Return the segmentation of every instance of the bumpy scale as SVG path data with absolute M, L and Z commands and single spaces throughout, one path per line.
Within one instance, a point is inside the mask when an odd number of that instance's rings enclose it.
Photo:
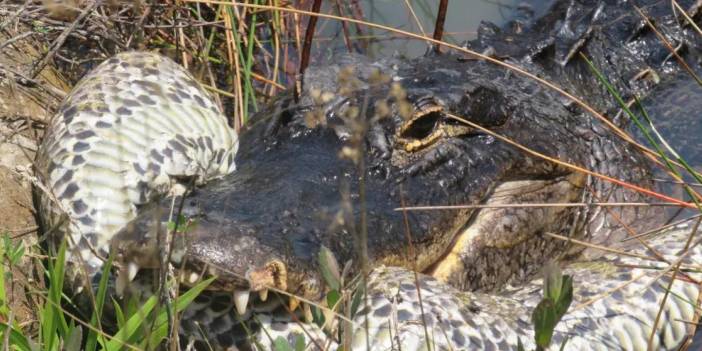
M 76 254 L 81 256 L 91 280 L 109 253 L 110 240 L 114 233 L 134 218 L 138 207 L 158 196 L 180 188 L 176 185 L 200 184 L 234 171 L 234 157 L 238 148 L 238 136 L 228 125 L 220 109 L 200 84 L 183 68 L 168 58 L 148 52 L 126 52 L 109 59 L 92 71 L 78 83 L 50 123 L 37 156 L 37 174 L 46 188 L 39 192 L 43 225 L 46 229 L 57 226 L 58 239 L 69 233 L 69 263 L 77 264 Z M 63 212 L 69 218 L 62 222 Z

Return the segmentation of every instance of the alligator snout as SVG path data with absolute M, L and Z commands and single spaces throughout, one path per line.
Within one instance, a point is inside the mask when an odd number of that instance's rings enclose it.
M 228 219 L 226 223 L 215 221 L 207 217 L 197 218 L 187 218 L 188 224 L 173 233 L 173 226 L 166 221 L 155 221 L 154 209 L 143 212 L 144 214 L 121 231 L 113 238 L 111 251 L 116 255 L 116 265 L 119 269 L 116 291 L 121 295 L 140 270 L 160 268 L 161 263 L 159 259 L 165 235 L 170 235 L 172 244 L 171 263 L 180 268 L 180 282 L 192 286 L 204 278 L 218 277 L 208 288 L 210 290 L 231 292 L 238 311 L 243 315 L 246 311 L 251 294 L 257 294 L 260 301 L 266 301 L 270 290 L 284 295 L 291 294 L 309 300 L 319 300 L 321 283 L 317 271 L 309 267 L 300 267 L 298 262 L 280 254 L 285 251 L 260 240 L 256 235 L 255 228 L 247 224 Z M 162 235 L 159 241 L 156 235 Z M 289 273 L 289 267 L 294 268 Z

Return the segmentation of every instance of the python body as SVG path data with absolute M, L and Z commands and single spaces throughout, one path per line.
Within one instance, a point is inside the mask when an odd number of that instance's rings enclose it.
M 654 261 L 598 254 L 543 236 L 550 232 L 612 246 L 628 234 L 614 217 L 637 229 L 656 217 L 651 209 L 620 208 L 611 212 L 562 208 L 413 211 L 405 215 L 395 210 L 402 201 L 408 205 L 497 204 L 525 202 L 638 201 L 641 196 L 526 155 L 511 146 L 449 117 L 456 114 L 542 153 L 646 187 L 649 174 L 642 158 L 609 130 L 564 99 L 532 81 L 485 62 L 446 54 L 407 61 L 390 59 L 374 63 L 351 55 L 331 65 L 309 69 L 299 103 L 284 95 L 251 120 L 237 153 L 237 138 L 202 88 L 175 63 L 153 54 L 127 52 L 105 62 L 77 85 L 51 124 L 38 155 L 37 171 L 58 201 L 54 202 L 42 192 L 41 211 L 46 225 L 72 237 L 72 256 L 86 262 L 91 280 L 112 248 L 119 257 L 121 283 L 159 265 L 155 236 L 173 205 L 171 200 L 148 204 L 159 194 L 191 184 L 205 184 L 190 191 L 182 212 L 198 224 L 176 241 L 172 263 L 186 269 L 185 285 L 197 281 L 201 274 L 218 276 L 217 282 L 185 311 L 181 326 L 183 338 L 204 346 L 200 330 L 206 329 L 208 343 L 218 347 L 268 345 L 277 334 L 290 338 L 303 331 L 318 342 L 314 345 L 335 347 L 336 343 L 314 324 L 297 324 L 267 297 L 269 288 L 286 291 L 306 299 L 318 300 L 325 290 L 316 266 L 320 246 L 329 247 L 340 262 L 359 262 L 354 237 L 363 202 L 368 233 L 369 303 L 355 317 L 354 348 L 366 347 L 364 318 L 370 319 L 368 344 L 374 349 L 425 349 L 425 322 L 431 344 L 441 349 L 502 349 L 516 346 L 518 338 L 531 348 L 530 310 L 541 297 L 541 286 L 531 278 L 547 260 L 578 257 L 589 262 L 571 265 L 566 271 L 575 276 L 576 301 L 583 302 L 602 293 L 605 297 L 571 310 L 557 329 L 556 343 L 568 338 L 566 349 L 645 349 L 670 275 L 656 276 L 681 254 L 684 267 L 695 268 L 702 256 L 696 241 L 685 252 L 687 231 L 674 232 L 647 242 L 662 257 L 632 243 L 624 250 L 654 257 Z M 647 92 L 655 82 L 639 72 L 671 73 L 680 69 L 631 8 L 606 2 L 556 2 L 548 14 L 526 27 L 515 24 L 503 30 L 485 23 L 472 47 L 511 61 L 580 95 L 597 109 L 615 114 L 617 106 L 576 53 L 586 53 L 626 98 Z M 699 274 L 687 273 L 674 282 L 652 342 L 655 349 L 674 349 L 682 343 L 695 316 Z M 699 40 L 660 4 L 653 2 L 644 7 L 663 31 L 686 47 L 683 57 L 693 57 Z M 422 319 L 412 268 L 424 272 L 419 279 L 425 315 Z M 74 287 L 86 284 L 74 265 Z M 241 320 L 255 335 L 246 337 Z M 407 254 L 409 240 L 416 255 Z

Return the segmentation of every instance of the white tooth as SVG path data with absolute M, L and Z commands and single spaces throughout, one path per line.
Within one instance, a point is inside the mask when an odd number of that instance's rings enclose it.
M 304 320 L 308 323 L 312 323 L 314 320 L 311 310 L 310 304 L 304 303 L 303 304 Z
M 139 269 L 139 267 L 136 263 L 130 262 L 127 267 L 128 279 L 130 282 L 134 279 Z
M 265 302 L 267 300 L 268 296 L 269 289 L 264 289 L 259 291 L 259 297 L 261 301 Z
M 249 298 L 250 292 L 247 290 L 235 290 L 233 296 L 236 308 L 239 315 L 243 315 L 245 314 Z
M 199 275 L 197 273 L 193 272 L 189 275 L 188 283 L 193 284 L 197 282 L 199 278 Z

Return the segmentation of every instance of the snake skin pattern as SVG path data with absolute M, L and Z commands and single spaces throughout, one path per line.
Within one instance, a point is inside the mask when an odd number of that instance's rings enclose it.
M 667 263 L 614 255 L 608 255 L 596 261 L 571 265 L 564 273 L 574 276 L 575 298 L 569 311 L 557 327 L 551 348 L 557 350 L 566 338 L 566 350 L 645 350 L 664 295 L 671 281 Z M 528 349 L 534 350 L 531 311 L 543 297 L 541 280 L 534 281 L 526 286 L 507 289 L 497 296 L 485 294 L 459 292 L 423 275 L 420 283 L 429 338 L 434 349 L 474 349 L 497 350 L 516 349 L 518 337 Z M 363 319 L 366 315 L 380 318 L 372 318 L 370 331 L 371 350 L 403 349 L 426 349 L 425 333 L 418 310 L 419 302 L 413 273 L 389 267 L 375 269 L 370 284 L 370 312 L 356 318 L 357 329 L 354 348 L 365 344 Z M 678 277 L 671 287 L 650 349 L 657 350 L 671 350 L 679 347 L 688 333 L 689 321 L 693 321 L 699 292 L 698 282 L 702 275 L 696 273 Z M 684 250 L 690 229 L 669 232 L 648 242 L 653 249 L 663 254 L 667 262 L 675 262 L 680 256 L 684 267 L 697 266 L 702 258 L 702 247 L 695 245 L 689 250 Z M 650 251 L 641 248 L 629 252 L 654 257 Z
M 101 64 L 79 82 L 64 102 L 59 112 L 50 122 L 36 161 L 38 175 L 55 199 L 40 191 L 43 225 L 62 237 L 67 233 L 72 248 L 67 262 L 75 262 L 70 255 L 80 255 L 91 277 L 98 272 L 109 253 L 109 243 L 113 234 L 136 215 L 137 207 L 150 201 L 155 197 L 178 189 L 177 184 L 193 182 L 200 184 L 233 171 L 238 142 L 237 134 L 228 126 L 223 115 L 210 96 L 190 74 L 173 61 L 159 55 L 143 52 L 132 52 L 118 55 Z M 67 214 L 68 221 L 61 221 L 61 213 Z
M 557 326 L 550 350 L 558 350 L 564 341 L 566 350 L 678 350 L 693 330 L 691 322 L 697 319 L 694 306 L 699 306 L 700 280 L 699 265 L 702 255 L 699 238 L 685 249 L 691 230 L 688 225 L 682 225 L 647 241 L 650 250 L 640 246 L 627 251 L 632 257 L 609 254 L 588 262 L 575 262 L 563 270 L 574 277 L 574 300 L 569 310 Z M 528 351 L 535 349 L 531 313 L 542 297 L 543 281 L 537 279 L 524 286 L 507 288 L 496 294 L 463 292 L 422 274 L 418 274 L 424 317 L 421 313 L 419 296 L 414 273 L 403 268 L 380 266 L 371 271 L 368 284 L 368 306 L 360 308 L 353 321 L 353 339 L 350 347 L 355 350 L 398 350 L 516 350 L 519 339 Z M 335 350 L 340 345 L 315 324 L 299 322 L 304 318 L 299 312 L 295 321 L 287 311 L 270 312 L 271 308 L 253 305 L 261 329 L 252 343 L 263 350 L 275 349 L 273 342 L 279 335 L 294 346 L 297 338 L 304 337 L 314 349 Z M 198 319 L 209 325 L 210 336 L 225 343 L 231 338 L 247 337 L 240 329 L 240 335 L 231 335 L 240 321 L 232 306 L 212 312 L 213 306 L 228 304 L 228 297 L 220 294 L 196 300 L 183 315 L 183 320 Z M 682 271 L 671 285 L 671 266 L 680 263 Z M 661 314 L 649 349 L 648 342 L 659 310 Z M 653 251 L 664 254 L 658 261 Z M 661 309 L 666 290 L 668 295 Z M 191 338 L 199 339 L 194 333 L 190 333 Z M 368 317 L 368 330 L 364 325 Z
M 186 71 L 170 60 L 151 53 L 131 52 L 118 55 L 99 66 L 77 85 L 49 126 L 37 160 L 38 174 L 57 202 L 45 195 L 42 199 L 42 216 L 47 227 L 57 226 L 58 236 L 69 234 L 73 255 L 79 255 L 89 266 L 88 273 L 94 275 L 108 254 L 111 235 L 135 216 L 138 207 L 156 196 L 170 192 L 180 182 L 195 180 L 199 184 L 233 171 L 238 136 L 227 125 L 225 119 L 210 97 Z M 694 270 L 702 259 L 702 250 L 695 241 L 686 252 L 685 247 L 689 230 L 679 229 L 657 237 L 648 243 L 655 251 L 663 254 L 665 260 L 651 261 L 636 257 L 606 255 L 595 261 L 570 265 L 565 272 L 575 277 L 575 301 L 559 326 L 553 342 L 556 346 L 567 339 L 566 350 L 644 350 L 671 277 L 665 269 L 681 257 L 682 266 L 692 272 L 678 275 L 669 293 L 653 339 L 652 349 L 675 349 L 681 345 L 695 316 L 701 275 Z M 433 350 L 514 349 L 519 338 L 529 350 L 534 348 L 530 312 L 541 298 L 542 282 L 537 280 L 525 286 L 509 288 L 498 294 L 463 293 L 424 275 L 418 275 L 425 318 L 420 313 L 420 302 L 413 272 L 393 267 L 374 267 L 368 285 L 368 306 L 361 308 L 354 320 L 353 348 L 379 350 L 427 350 L 427 337 Z M 316 325 L 296 322 L 288 315 L 261 313 L 257 317 L 263 329 L 255 335 L 256 343 L 265 349 L 272 347 L 271 340 L 281 336 L 291 341 L 298 335 L 304 335 L 322 348 L 335 349 L 339 345 Z M 185 312 L 183 320 L 197 314 L 209 313 L 211 322 L 203 327 L 216 336 L 231 334 L 238 322 L 232 306 L 216 313 L 211 311 L 217 299 L 211 295 L 196 300 Z M 656 257 L 642 246 L 629 252 Z M 67 214 L 68 224 L 61 223 L 61 213 Z M 370 328 L 364 328 L 367 316 Z

